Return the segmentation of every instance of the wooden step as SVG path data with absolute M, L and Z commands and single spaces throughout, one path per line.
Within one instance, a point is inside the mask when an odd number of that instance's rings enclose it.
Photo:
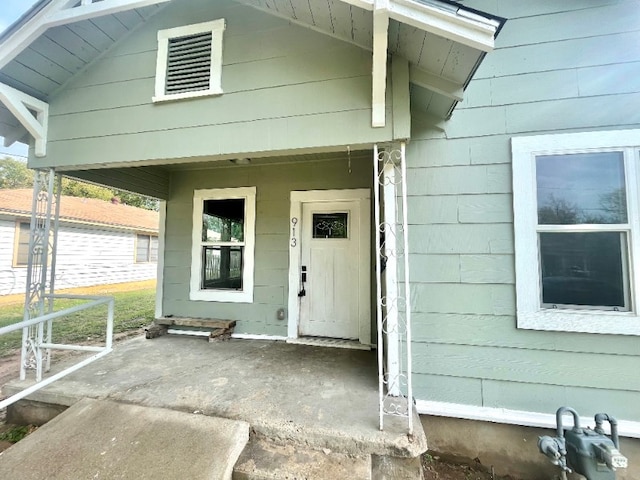
M 177 317 L 163 317 L 155 320 L 155 323 L 159 325 L 170 326 L 179 326 L 218 329 L 222 328 L 225 329 L 234 328 L 236 324 L 235 320 L 210 319 Z
M 151 339 L 168 333 L 173 334 L 208 337 L 209 342 L 221 341 L 228 340 L 233 332 L 236 322 L 235 320 L 205 319 L 178 317 L 165 317 L 154 320 L 154 323 L 145 329 L 147 339 Z

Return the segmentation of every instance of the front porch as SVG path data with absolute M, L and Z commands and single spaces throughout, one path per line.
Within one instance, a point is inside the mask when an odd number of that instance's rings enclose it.
M 406 435 L 406 419 L 387 417 L 384 431 L 379 431 L 376 352 L 307 346 L 275 341 L 234 339 L 211 344 L 201 338 L 165 336 L 151 340 L 137 338 L 121 343 L 110 354 L 40 390 L 29 397 L 32 402 L 69 406 L 84 398 L 108 399 L 113 401 L 245 421 L 250 424 L 252 435 L 276 443 L 320 450 L 324 449 L 352 455 L 384 455 L 400 457 L 416 457 L 426 450 L 426 438 L 419 421 L 414 421 L 414 435 Z M 3 395 L 11 394 L 28 386 L 28 382 L 14 381 L 3 388 Z M 35 405 L 23 402 L 11 407 L 10 416 Z

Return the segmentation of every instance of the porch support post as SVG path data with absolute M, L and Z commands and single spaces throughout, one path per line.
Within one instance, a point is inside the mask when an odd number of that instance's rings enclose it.
M 400 372 L 400 357 L 398 325 L 398 313 L 399 306 L 397 302 L 399 298 L 398 271 L 398 234 L 396 221 L 398 214 L 396 184 L 397 180 L 396 171 L 398 166 L 392 160 L 391 162 L 387 162 L 382 166 L 383 208 L 384 215 L 381 229 L 384 234 L 383 254 L 386 261 L 384 275 L 386 321 L 385 330 L 387 335 L 386 342 L 386 365 L 388 378 L 393 379 L 399 378 Z M 398 382 L 387 383 L 388 393 L 393 396 L 398 396 L 402 393 Z
M 381 236 L 380 194 L 379 171 L 379 161 L 380 153 L 378 149 L 378 145 L 374 143 L 373 169 L 374 213 L 375 231 L 374 229 L 375 259 L 376 297 L 376 310 L 377 342 L 379 401 L 379 426 L 380 430 L 384 430 L 384 406 L 385 388 L 384 355 L 384 344 L 385 340 L 383 332 L 383 296 L 381 279 L 382 275 L 382 260 L 383 254 Z
M 27 279 L 23 320 L 35 318 L 53 310 L 53 301 L 47 294 L 53 294 L 55 286 L 55 259 L 57 244 L 57 237 L 61 183 L 61 177 L 56 176 L 54 169 L 36 171 L 34 178 L 32 213 L 30 227 Z M 35 368 L 37 381 L 42 380 L 43 362 L 43 351 L 46 353 L 46 368 L 50 367 L 50 353 L 48 349 L 44 350 L 39 346 L 44 342 L 45 334 L 49 344 L 51 339 L 51 322 L 47 322 L 46 334 L 44 324 L 24 328 L 22 340 L 22 356 L 20 374 L 21 381 L 26 378 L 26 369 Z
M 389 415 L 406 418 L 408 434 L 413 432 L 413 410 L 411 339 L 411 300 L 409 278 L 407 200 L 406 183 L 405 145 L 403 141 L 380 150 L 374 145 L 374 179 L 376 235 L 376 274 L 378 345 L 379 393 L 380 428 L 384 429 L 384 416 Z
M 155 318 L 157 319 L 163 317 L 163 288 L 164 266 L 165 241 L 166 229 L 166 208 L 167 202 L 163 200 L 159 202 L 159 224 L 158 247 L 157 272 L 157 280 L 155 306 Z

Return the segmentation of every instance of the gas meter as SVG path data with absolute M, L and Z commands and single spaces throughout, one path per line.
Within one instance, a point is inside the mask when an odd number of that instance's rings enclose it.
M 584 476 L 589 480 L 616 480 L 615 469 L 627 467 L 627 458 L 620 453 L 617 426 L 617 421 L 611 416 L 601 413 L 595 415 L 595 428 L 581 428 L 578 413 L 574 409 L 567 407 L 561 407 L 556 411 L 557 437 L 544 436 L 539 438 L 538 447 L 541 452 L 551 459 L 551 461 L 562 470 L 562 478 L 566 478 L 566 473 L 575 472 Z M 573 428 L 564 428 L 562 418 L 564 413 L 570 413 L 573 417 Z M 611 429 L 611 438 L 606 436 L 603 427 L 605 421 L 609 422 Z

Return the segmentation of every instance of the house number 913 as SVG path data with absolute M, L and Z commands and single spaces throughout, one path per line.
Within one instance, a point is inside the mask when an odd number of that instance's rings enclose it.
M 297 245 L 296 230 L 296 226 L 298 222 L 298 221 L 297 217 L 293 217 L 291 220 L 292 228 L 291 238 L 291 242 L 290 246 L 292 247 L 296 247 Z

